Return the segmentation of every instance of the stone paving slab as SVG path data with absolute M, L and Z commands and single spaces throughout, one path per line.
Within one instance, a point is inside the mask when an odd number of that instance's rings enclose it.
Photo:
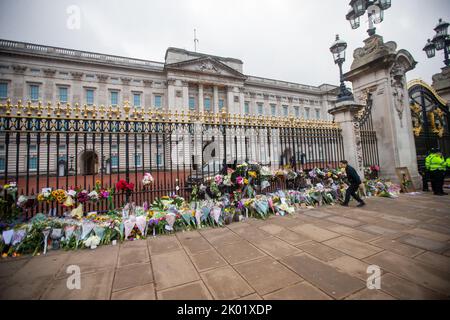
M 358 259 L 362 259 L 375 254 L 384 250 L 382 249 L 366 243 L 361 242 L 345 236 L 340 236 L 342 237 L 335 238 L 324 242 L 325 245 L 329 246 L 345 253 Z
M 305 224 L 290 228 L 293 231 L 311 239 L 319 242 L 331 239 L 340 236 L 338 233 L 335 233 L 311 224 Z
M 153 281 L 153 274 L 152 269 L 150 263 L 145 263 L 143 264 L 131 265 L 116 269 L 113 285 L 113 291 L 117 291 L 126 289 L 147 284 Z
M 240 275 L 231 267 L 227 266 L 227 267 L 218 268 L 207 272 L 201 273 L 201 277 L 211 292 L 215 299 L 235 299 L 246 296 L 255 292 Z
M 450 294 L 450 278 L 449 274 L 435 269 L 417 260 L 398 255 L 394 253 L 385 251 L 364 260 L 368 263 L 380 266 L 381 268 L 401 277 L 412 281 L 418 284 L 446 295 Z
M 341 299 L 363 288 L 366 285 L 360 280 L 342 272 L 338 271 L 330 266 L 306 254 L 301 254 L 299 255 L 286 257 L 281 260 L 283 264 L 284 264 L 294 271 L 306 280 L 329 295 L 337 299 Z
M 306 282 L 301 283 L 287 287 L 273 293 L 267 295 L 263 297 L 266 300 L 332 300 L 332 298 L 312 285 Z
M 99 300 L 110 299 L 111 290 L 114 273 L 112 270 L 109 270 L 100 272 L 84 274 L 81 275 L 81 290 L 68 290 L 67 285 L 67 279 L 60 279 L 53 282 L 47 289 L 41 298 L 47 300 L 60 300 L 58 299 L 67 300 Z
M 413 257 L 419 255 L 419 254 L 424 252 L 424 250 L 413 246 L 407 245 L 402 243 L 396 239 L 392 239 L 384 238 L 385 237 L 378 239 L 371 242 L 372 244 L 376 246 L 393 252 L 402 255 L 410 257 Z
M 381 290 L 385 292 L 398 299 L 407 300 L 425 300 L 446 299 L 445 295 L 439 293 L 429 289 L 407 280 L 401 278 L 390 273 L 381 276 Z
M 221 245 L 217 247 L 217 250 L 226 261 L 232 265 L 241 263 L 256 259 L 265 256 L 265 254 L 247 241 L 242 241 L 237 243 Z
M 275 260 L 269 257 L 265 257 L 260 259 L 237 265 L 235 268 L 246 281 L 256 290 L 258 294 L 263 295 L 285 287 L 303 280 L 302 278 Z
M 113 292 L 111 296 L 111 300 L 156 300 L 155 290 L 153 282 L 149 284 L 143 286 L 139 286 L 124 290 L 120 291 Z
M 152 258 L 152 264 L 156 286 L 156 290 L 160 290 L 190 282 L 197 280 L 200 278 L 195 268 L 185 252 L 181 251 L 175 251 L 169 253 L 157 255 Z
M 196 281 L 191 283 L 185 284 L 177 287 L 173 287 L 168 289 L 162 290 L 157 292 L 158 299 L 165 300 L 211 300 L 212 297 L 208 290 L 202 281 Z
M 267 254 L 277 259 L 302 252 L 299 249 L 275 237 L 271 237 L 267 238 L 253 241 L 254 245 Z
M 334 260 L 340 257 L 345 256 L 345 254 L 341 252 L 323 244 L 313 241 L 303 244 L 297 246 L 298 248 L 319 259 L 326 262 L 329 261 Z
M 124 300 L 183 299 L 398 299 L 450 299 L 450 196 L 437 198 L 429 194 L 421 194 L 417 196 L 401 195 L 398 199 L 368 198 L 366 207 L 323 206 L 313 209 L 302 209 L 290 216 L 272 216 L 266 220 L 251 219 L 219 228 L 206 228 L 164 236 L 150 237 L 146 240 L 130 241 L 114 246 L 102 246 L 94 250 L 89 249 L 74 251 L 51 250 L 44 256 L 0 259 L 0 299 L 120 299 Z M 381 290 L 366 289 L 367 267 L 374 264 L 381 268 Z M 82 290 L 67 290 L 67 280 L 70 274 L 66 268 L 71 265 L 80 266 Z
M 418 236 L 410 235 L 406 235 L 399 238 L 398 237 L 398 241 L 402 242 L 402 243 L 410 245 L 426 250 L 435 252 L 440 253 L 444 252 L 450 247 L 448 243 L 444 242 L 440 242 Z

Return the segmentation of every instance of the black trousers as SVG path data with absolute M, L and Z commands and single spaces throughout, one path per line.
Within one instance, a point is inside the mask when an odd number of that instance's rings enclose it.
M 445 171 L 443 170 L 433 170 L 435 171 L 431 171 L 430 174 L 432 189 L 434 194 L 441 194 L 445 191 L 443 191 L 443 187 L 445 176 Z
M 344 204 L 348 204 L 350 200 L 350 197 L 352 197 L 360 203 L 362 203 L 364 202 L 356 193 L 359 187 L 359 184 L 353 183 L 347 188 L 345 197 Z
M 424 170 L 422 174 L 423 186 L 423 191 L 429 191 L 428 183 L 430 180 L 430 171 L 426 170 L 425 171 Z

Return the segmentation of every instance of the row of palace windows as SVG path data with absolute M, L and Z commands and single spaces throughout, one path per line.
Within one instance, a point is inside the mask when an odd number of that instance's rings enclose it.
M 37 170 L 38 164 L 38 158 L 37 145 L 29 145 L 28 170 Z M 119 149 L 117 145 L 111 145 L 111 167 L 117 168 L 119 164 L 118 151 Z M 142 166 L 142 156 L 141 145 L 136 145 L 136 150 L 134 154 L 134 164 L 137 168 Z M 164 161 L 163 152 L 163 147 L 160 143 L 157 146 L 157 151 L 155 155 L 156 163 L 157 166 L 163 166 Z M 63 161 L 68 162 L 67 156 L 66 145 L 60 145 L 58 149 L 58 162 L 62 160 Z M 0 145 L 0 171 L 5 171 L 6 160 L 4 152 L 5 150 L 5 145 Z
M 40 84 L 30 84 L 28 88 L 28 97 L 31 101 L 35 102 L 40 100 Z M 69 88 L 64 86 L 57 86 L 57 97 L 59 102 L 63 103 L 67 103 L 69 100 Z M 93 105 L 95 102 L 95 89 L 87 88 L 85 90 L 85 103 L 88 105 Z M 132 92 L 132 102 L 133 106 L 138 108 L 142 106 L 142 92 Z M 117 106 L 119 103 L 119 91 L 109 90 L 109 101 L 112 106 Z M 0 82 L 0 99 L 6 99 L 8 96 L 8 83 L 4 82 Z M 162 108 L 162 95 L 155 94 L 153 97 L 153 107 L 158 108 Z
M 208 112 L 212 111 L 211 106 L 211 98 L 209 97 L 204 97 L 203 103 L 204 107 L 204 110 Z M 191 110 L 195 110 L 196 106 L 196 102 L 195 97 L 189 97 L 189 109 Z M 220 111 L 224 106 L 224 101 L 223 99 L 219 99 L 218 102 L 218 106 Z
M 289 106 L 287 105 L 283 105 L 282 108 L 282 115 L 287 117 L 288 116 L 292 114 L 296 117 L 302 117 L 306 119 L 311 119 L 311 109 L 308 107 L 304 107 L 304 111 L 303 115 L 301 115 L 300 108 L 299 106 L 293 106 L 293 110 L 294 110 L 293 114 L 289 112 Z M 271 116 L 275 116 L 279 115 L 277 112 L 277 105 L 275 104 L 270 104 L 270 114 Z M 257 103 L 257 114 L 260 115 L 264 115 L 264 107 L 263 103 Z M 245 115 L 250 113 L 250 109 L 249 102 L 245 102 L 244 107 L 244 111 Z M 320 113 L 320 109 L 315 109 L 315 117 L 316 119 L 320 119 L 321 114 Z

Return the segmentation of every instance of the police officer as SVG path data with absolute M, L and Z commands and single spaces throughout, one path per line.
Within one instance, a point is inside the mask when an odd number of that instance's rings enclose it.
M 429 169 L 432 187 L 434 194 L 440 196 L 448 194 L 443 192 L 443 185 L 445 176 L 446 168 L 446 163 L 444 159 L 440 150 L 436 150 L 434 154 L 429 155 L 426 160 L 426 167 L 428 171 Z
M 422 169 L 420 173 L 422 176 L 423 186 L 423 190 L 424 192 L 428 192 L 429 190 L 428 182 L 430 181 L 430 172 L 428 168 L 430 159 L 435 153 L 435 149 L 433 147 L 425 159 L 425 165 Z M 428 162 L 428 166 L 427 164 Z

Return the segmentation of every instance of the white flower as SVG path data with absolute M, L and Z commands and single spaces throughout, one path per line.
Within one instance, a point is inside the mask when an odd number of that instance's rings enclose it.
M 68 196 L 75 197 L 76 195 L 76 191 L 74 190 L 68 190 L 67 193 Z
M 153 176 L 149 173 L 145 173 L 143 178 L 142 180 L 142 184 L 145 185 L 143 186 L 148 185 L 154 182 L 154 180 Z
M 96 247 L 100 242 L 101 238 L 95 235 L 93 235 L 84 241 L 85 246 L 88 247 Z
M 89 199 L 94 199 L 94 200 L 98 199 L 98 193 L 94 190 L 92 191 L 88 194 Z

